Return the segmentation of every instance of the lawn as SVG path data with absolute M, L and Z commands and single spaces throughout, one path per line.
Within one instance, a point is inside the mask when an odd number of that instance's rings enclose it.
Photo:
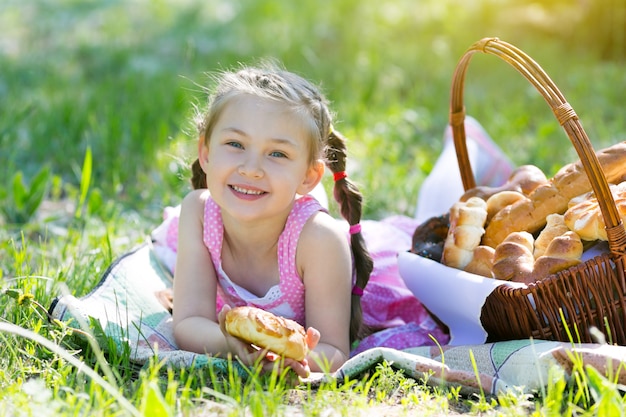
M 110 262 L 140 243 L 162 219 L 163 208 L 176 205 L 190 188 L 188 166 L 194 155 L 193 110 L 204 99 L 202 89 L 210 72 L 273 58 L 321 86 L 337 115 L 336 127 L 349 137 L 349 173 L 365 192 L 365 218 L 378 219 L 390 214 L 413 214 L 419 188 L 442 149 L 442 134 L 447 123 L 451 77 L 458 59 L 474 41 L 493 35 L 522 48 L 543 67 L 576 110 L 596 150 L 623 140 L 626 121 L 623 116 L 626 7 L 621 0 L 583 1 L 461 0 L 345 0 L 331 1 L 232 0 L 87 0 L 4 0 L 0 5 L 0 158 L 0 324 L 14 324 L 64 348 L 62 354 L 21 336 L 0 332 L 0 413 L 23 415 L 127 415 L 138 411 L 154 415 L 235 415 L 248 400 L 251 414 L 285 413 L 284 401 L 309 416 L 329 407 L 343 416 L 353 411 L 346 402 L 365 410 L 375 405 L 381 410 L 391 403 L 393 412 L 447 413 L 541 413 L 550 397 L 515 401 L 480 398 L 461 398 L 452 391 L 436 392 L 385 367 L 348 387 L 328 387 L 317 393 L 289 389 L 285 381 L 255 380 L 247 387 L 224 387 L 207 375 L 163 369 L 157 364 L 138 371 L 123 357 L 102 358 L 92 348 L 80 344 L 70 330 L 48 323 L 43 310 L 65 289 L 78 297 L 91 291 Z M 516 165 L 533 163 L 550 175 L 577 155 L 541 96 L 507 64 L 491 56 L 476 56 L 467 75 L 465 96 L 467 112 L 479 120 Z M 597 412 L 592 406 L 581 406 L 576 386 L 562 396 L 563 409 L 590 416 Z M 64 355 L 69 355 L 95 369 L 122 396 L 109 393 L 105 384 L 78 371 Z M 278 385 L 276 397 L 267 398 L 267 383 Z

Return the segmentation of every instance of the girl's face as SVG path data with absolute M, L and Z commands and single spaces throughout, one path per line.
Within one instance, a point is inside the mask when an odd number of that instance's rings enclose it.
M 307 132 L 301 119 L 295 115 L 283 104 L 250 95 L 244 94 L 232 99 L 223 110 L 207 141 L 201 140 L 199 147 L 200 161 L 207 178 L 207 185 L 212 197 L 222 209 L 223 214 L 228 214 L 241 221 L 251 221 L 276 216 L 286 216 L 297 194 L 304 195 L 311 191 L 320 180 L 325 169 L 320 160 L 311 167 Z

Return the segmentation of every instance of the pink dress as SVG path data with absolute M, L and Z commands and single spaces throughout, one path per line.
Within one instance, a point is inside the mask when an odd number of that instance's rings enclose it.
M 225 303 L 232 307 L 246 305 L 251 305 L 296 321 L 303 325 L 305 324 L 304 294 L 305 290 L 302 280 L 297 271 L 295 260 L 299 236 L 308 218 L 313 214 L 323 209 L 314 198 L 307 196 L 296 200 L 293 208 L 288 217 L 285 227 L 278 240 L 278 258 L 279 284 L 273 287 L 263 296 L 259 297 L 232 282 L 223 269 L 221 257 L 223 238 L 223 226 L 220 207 L 209 197 L 205 206 L 203 240 L 209 251 L 217 273 L 218 287 L 217 311 L 219 312 Z
M 387 347 L 399 349 L 435 344 L 433 337 L 442 346 L 450 339 L 445 329 L 437 323 L 420 302 L 406 286 L 399 273 L 397 262 L 397 253 L 410 249 L 412 233 L 417 225 L 416 220 L 403 216 L 395 216 L 381 221 L 362 221 L 362 232 L 374 262 L 374 269 L 362 297 L 362 304 L 365 324 L 375 331 L 352 348 L 351 356 L 373 347 Z M 326 211 L 313 196 L 305 196 L 296 200 L 278 244 L 279 274 L 279 284 L 273 287 L 264 296 L 259 297 L 232 282 L 223 270 L 220 257 L 223 239 L 223 227 L 220 209 L 210 197 L 206 202 L 204 217 L 204 242 L 209 251 L 219 277 L 217 311 L 226 303 L 232 306 L 253 305 L 305 324 L 304 297 L 304 285 L 297 271 L 295 259 L 299 236 L 306 221 L 317 211 Z M 165 222 L 153 233 L 155 248 L 173 271 L 177 242 L 177 221 L 179 212 L 175 209 L 168 209 Z M 345 228 L 347 237 L 348 224 L 338 220 L 338 227 Z
M 397 257 L 398 253 L 409 250 L 412 243 L 412 234 L 418 224 L 414 219 L 404 216 L 391 216 L 380 221 L 368 220 L 362 221 L 362 232 L 368 249 L 374 261 L 374 268 L 364 292 L 362 303 L 365 324 L 376 331 L 362 340 L 352 349 L 351 356 L 374 347 L 388 347 L 400 350 L 415 347 L 435 344 L 434 339 L 441 345 L 447 344 L 449 337 L 446 328 L 438 324 L 422 304 L 407 287 L 399 272 Z

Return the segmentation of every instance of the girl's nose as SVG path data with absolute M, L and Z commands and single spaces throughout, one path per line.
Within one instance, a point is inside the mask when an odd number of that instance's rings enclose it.
M 240 175 L 252 178 L 261 178 L 264 174 L 262 167 L 261 161 L 257 157 L 251 156 L 244 159 L 241 163 L 238 168 L 238 172 Z

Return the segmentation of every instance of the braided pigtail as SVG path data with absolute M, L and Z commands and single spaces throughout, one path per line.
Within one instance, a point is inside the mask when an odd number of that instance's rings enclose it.
M 331 131 L 326 152 L 327 160 L 326 164 L 333 173 L 335 181 L 333 193 L 335 199 L 339 205 L 341 214 L 350 224 L 351 248 L 355 263 L 356 281 L 352 291 L 351 306 L 350 343 L 367 335 L 367 329 L 363 326 L 361 300 L 362 293 L 369 280 L 373 267 L 373 261 L 367 249 L 361 232 L 360 225 L 362 210 L 362 195 L 354 183 L 348 179 L 345 173 L 346 161 L 346 140 L 338 131 Z
M 202 169 L 200 164 L 199 159 L 196 159 L 191 166 L 192 175 L 191 182 L 193 189 L 202 189 L 207 188 L 206 175 Z

